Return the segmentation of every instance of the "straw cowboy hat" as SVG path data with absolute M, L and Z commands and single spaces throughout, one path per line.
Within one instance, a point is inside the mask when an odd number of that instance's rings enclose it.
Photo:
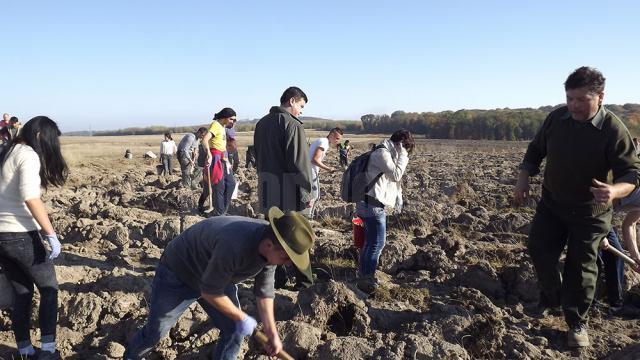
M 273 205 L 268 212 L 268 220 L 279 242 L 289 256 L 295 266 L 313 283 L 313 278 L 309 255 L 309 250 L 312 246 L 315 239 L 315 235 L 308 220 L 305 217 L 294 211 L 290 211 L 285 214 L 277 207 Z

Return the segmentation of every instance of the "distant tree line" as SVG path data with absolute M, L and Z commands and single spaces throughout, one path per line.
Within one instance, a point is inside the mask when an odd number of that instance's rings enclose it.
M 146 135 L 163 134 L 167 132 L 174 133 L 181 133 L 194 132 L 200 127 L 209 127 L 211 123 L 198 125 L 170 127 L 163 126 L 133 127 L 115 130 L 103 131 L 97 131 L 92 135 L 99 136 L 112 136 L 135 135 Z M 363 129 L 360 121 L 354 120 L 343 120 L 337 121 L 322 119 L 317 120 L 311 120 L 303 122 L 305 129 L 329 130 L 335 127 L 340 127 L 346 131 L 351 132 L 359 132 Z M 254 131 L 256 120 L 252 121 L 245 121 L 237 122 L 234 127 L 238 132 L 247 131 Z
M 404 128 L 428 138 L 449 139 L 517 140 L 527 140 L 533 137 L 550 111 L 559 106 L 546 106 L 535 109 L 530 108 L 520 109 L 468 110 L 417 113 L 413 112 L 396 111 L 389 115 L 379 115 L 369 114 L 361 116 L 362 129 L 363 133 L 391 133 L 400 128 Z M 607 105 L 605 106 L 619 116 L 629 129 L 632 134 L 640 134 L 640 104 L 627 104 L 623 105 Z
M 479 110 L 466 110 L 435 112 L 412 112 L 396 111 L 389 115 L 385 114 L 381 115 L 367 114 L 362 116 L 360 121 L 341 120 L 337 121 L 318 118 L 305 117 L 301 118 L 306 129 L 329 130 L 335 127 L 340 127 L 350 133 L 391 133 L 400 128 L 408 129 L 415 134 L 424 136 L 428 138 L 449 139 L 508 140 L 527 140 L 533 137 L 548 113 L 560 105 L 555 106 L 544 106 L 539 108 Z M 162 134 L 167 132 L 176 133 L 193 132 L 202 126 L 207 127 L 211 124 L 171 127 L 162 126 L 134 127 L 116 130 L 94 132 L 94 135 L 105 136 Z M 640 104 L 628 104 L 620 105 L 610 104 L 605 106 L 619 116 L 633 135 L 640 135 Z M 236 131 L 253 131 L 258 118 L 250 121 L 241 121 L 235 124 Z

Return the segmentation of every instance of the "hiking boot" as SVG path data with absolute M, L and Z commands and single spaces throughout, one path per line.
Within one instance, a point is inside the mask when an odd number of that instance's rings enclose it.
M 589 339 L 586 327 L 584 324 L 578 324 L 580 325 L 571 326 L 567 334 L 567 343 L 569 347 L 573 348 L 582 347 L 586 347 L 590 345 Z

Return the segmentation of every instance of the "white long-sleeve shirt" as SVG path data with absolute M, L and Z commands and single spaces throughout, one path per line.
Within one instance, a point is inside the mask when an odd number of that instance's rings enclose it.
M 40 161 L 38 155 L 30 146 L 22 144 L 16 144 L 8 155 L 0 170 L 0 232 L 26 232 L 40 229 L 39 224 L 35 220 L 24 202 L 27 200 L 39 198 L 41 197 Z
M 162 141 L 161 143 L 160 154 L 165 155 L 172 155 L 176 153 L 177 151 L 177 147 L 174 141 L 172 140 L 168 140 L 170 141 Z

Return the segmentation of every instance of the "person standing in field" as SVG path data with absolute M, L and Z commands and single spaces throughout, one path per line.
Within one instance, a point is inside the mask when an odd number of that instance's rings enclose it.
M 290 210 L 301 211 L 311 206 L 311 166 L 303 123 L 298 119 L 308 101 L 306 94 L 300 89 L 296 87 L 289 87 L 282 95 L 280 99 L 280 106 L 273 106 L 267 115 L 260 119 L 256 125 L 254 133 L 254 145 L 257 163 L 259 208 L 263 214 L 272 206 L 277 206 L 286 211 Z
M 184 136 L 179 143 L 177 149 L 177 154 L 181 169 L 182 180 L 181 183 L 184 188 L 194 188 L 193 179 L 193 175 L 199 143 L 207 132 L 207 128 L 201 127 L 194 133 L 189 133 Z
M 320 196 L 320 186 L 319 177 L 320 169 L 333 173 L 336 169 L 327 165 L 323 162 L 328 151 L 338 144 L 343 134 L 343 130 L 337 127 L 330 130 L 328 136 L 314 140 L 310 145 L 309 156 L 311 162 L 312 182 L 312 205 L 304 210 L 305 214 L 309 219 L 313 219 L 316 206 Z
M 61 246 L 41 197 L 41 188 L 47 189 L 51 186 L 62 186 L 67 179 L 68 169 L 60 150 L 59 137 L 61 133 L 56 123 L 47 117 L 39 116 L 28 121 L 24 126 L 20 135 L 13 140 L 8 148 L 0 154 L 0 264 L 6 276 L 11 283 L 14 294 L 14 302 L 11 314 L 11 326 L 17 343 L 18 351 L 16 358 L 59 359 L 60 355 L 56 350 L 56 333 L 58 310 L 58 285 L 53 260 L 61 253 Z M 39 318 L 41 348 L 38 355 L 31 342 L 30 335 L 31 310 L 35 284 L 40 294 Z M 50 250 L 44 246 L 45 240 L 49 244 Z
M 1 149 L 9 143 L 11 137 L 9 132 L 10 118 L 11 118 L 9 114 L 5 113 L 4 112 L 3 117 L 3 118 L 0 122 L 0 149 Z
M 349 140 L 345 140 L 344 143 L 340 143 L 337 145 L 337 149 L 339 154 L 339 162 L 340 166 L 345 170 L 348 165 L 348 156 L 352 148 Z
M 228 166 L 227 160 L 224 155 L 226 151 L 226 133 L 225 128 L 228 123 L 236 120 L 236 112 L 232 109 L 227 107 L 216 113 L 210 126 L 202 141 L 202 144 L 207 155 L 203 175 L 204 186 L 203 191 L 198 204 L 199 210 L 204 210 L 204 201 L 208 198 L 209 181 L 212 188 L 212 196 L 214 212 L 210 215 L 216 216 L 225 215 L 229 206 L 232 194 L 235 187 L 235 179 Z
M 20 132 L 22 125 L 17 117 L 14 116 L 10 118 L 8 129 L 9 128 L 10 139 L 12 140 L 18 136 Z
M 611 229 L 612 201 L 626 196 L 631 193 L 638 184 L 640 161 L 636 155 L 630 134 L 620 119 L 603 106 L 605 79 L 600 71 L 589 67 L 580 67 L 570 74 L 564 84 L 567 104 L 551 112 L 529 145 L 523 159 L 514 192 L 515 205 L 521 204 L 529 195 L 529 177 L 539 173 L 542 160 L 546 158 L 542 195 L 532 222 L 528 243 L 528 251 L 535 268 L 541 290 L 539 313 L 544 314 L 546 309 L 557 309 L 561 307 L 568 327 L 567 340 L 569 347 L 584 347 L 590 344 L 587 329 L 588 312 L 594 297 L 597 277 L 597 257 L 599 244 Z M 567 254 L 562 276 L 558 268 L 559 259 L 566 246 Z M 613 182 L 609 183 L 607 179 L 611 171 Z
M 239 157 L 237 144 L 236 139 L 236 131 L 234 127 L 236 121 L 235 119 L 228 122 L 225 129 L 227 138 L 227 157 L 232 168 L 233 173 L 236 174 L 239 167 Z
M 400 129 L 394 132 L 390 138 L 382 141 L 380 145 L 375 147 L 370 156 L 366 173 L 367 182 L 371 184 L 368 188 L 364 200 L 356 203 L 356 215 L 364 221 L 365 242 L 359 258 L 359 278 L 357 286 L 366 293 L 372 293 L 379 285 L 375 275 L 380 255 L 386 243 L 386 212 L 385 207 L 396 207 L 398 199 L 402 197 L 401 180 L 409 160 L 409 155 L 415 147 L 415 143 L 411 133 L 407 130 Z
M 640 219 L 640 187 L 637 187 L 632 193 L 616 202 L 615 207 L 615 211 L 618 212 L 626 211 L 626 214 L 623 220 L 621 230 L 626 250 L 628 251 L 631 258 L 635 262 L 635 266 L 631 266 L 632 269 L 640 273 L 640 251 L 638 250 L 637 237 L 637 224 Z M 613 246 L 620 250 L 621 249 L 605 239 L 602 246 L 605 251 L 609 246 Z
M 256 158 L 258 179 L 258 203 L 260 211 L 265 215 L 270 207 L 276 206 L 285 211 L 303 211 L 311 206 L 311 164 L 308 153 L 309 148 L 303 124 L 299 117 L 308 101 L 307 95 L 298 87 L 290 87 L 285 90 L 280 99 L 280 106 L 273 106 L 267 115 L 260 119 L 256 125 L 254 133 L 254 146 Z M 276 269 L 275 283 L 278 288 L 283 287 L 287 281 L 286 270 L 281 266 Z M 298 283 L 302 285 L 306 282 L 301 275 L 297 274 Z
M 8 113 L 4 113 L 3 116 L 2 120 L 0 120 L 0 128 L 2 128 L 8 126 L 10 122 L 11 117 Z
M 172 138 L 171 134 L 168 132 L 164 134 L 164 138 L 161 143 L 160 152 L 160 161 L 163 166 L 163 170 L 164 176 L 172 175 L 172 161 L 173 155 L 177 152 L 177 148 L 175 143 Z

